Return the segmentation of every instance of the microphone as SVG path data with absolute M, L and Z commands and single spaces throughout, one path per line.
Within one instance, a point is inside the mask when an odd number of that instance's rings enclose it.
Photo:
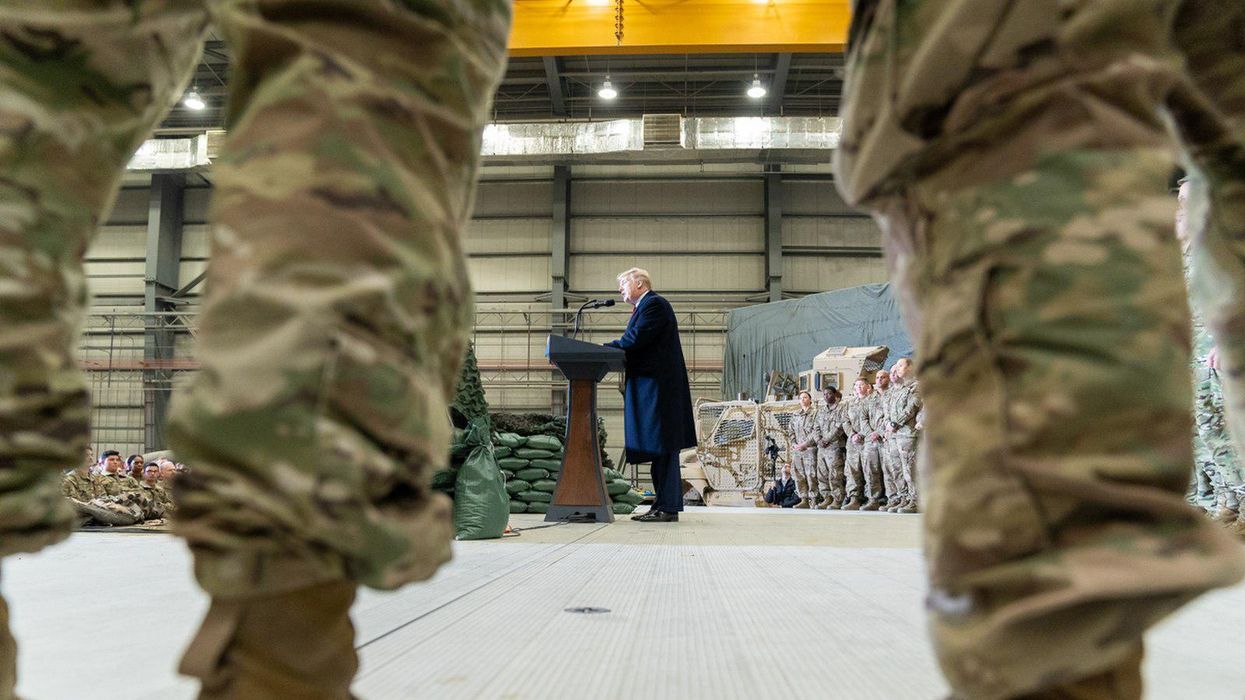
M 580 322 L 583 311 L 590 309 L 595 309 L 603 307 L 612 307 L 617 303 L 612 299 L 594 299 L 586 302 L 577 310 L 574 319 L 572 334 L 572 338 L 578 337 L 580 330 Z

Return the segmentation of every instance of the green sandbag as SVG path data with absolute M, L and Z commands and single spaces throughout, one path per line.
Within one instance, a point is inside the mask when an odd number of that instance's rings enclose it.
M 513 454 L 513 449 L 506 446 L 500 445 L 494 447 L 494 456 L 498 459 L 509 457 Z
M 544 469 L 528 468 L 516 472 L 516 478 L 524 481 L 533 482 L 548 478 L 549 472 Z
M 610 468 L 604 468 L 604 474 L 606 482 L 622 479 L 626 478 L 622 473 L 614 469 Z
M 550 504 L 541 502 L 535 502 L 527 504 L 527 512 L 543 514 L 548 512 Z
M 524 447 L 515 450 L 514 455 L 519 458 L 531 460 L 536 459 L 548 459 L 555 456 L 555 452 L 547 450 L 541 450 Z
M 497 459 L 497 464 L 502 469 L 517 472 L 528 467 L 531 461 L 524 459 L 519 459 L 510 457 Z
M 619 479 L 608 482 L 606 486 L 608 494 L 612 497 L 624 494 L 631 490 L 631 486 L 629 482 Z
M 624 515 L 633 513 L 637 506 L 627 503 L 616 502 L 612 504 L 612 510 L 614 514 Z
M 546 492 L 531 490 L 518 494 L 518 499 L 531 503 L 535 502 L 548 503 L 552 501 L 552 494 Z
M 539 480 L 532 484 L 531 489 L 537 491 L 552 493 L 555 491 L 557 485 L 556 481 L 545 479 L 547 480 Z
M 560 472 L 562 468 L 562 464 L 561 460 L 549 459 L 535 459 L 530 461 L 530 466 L 533 468 L 545 469 L 551 472 Z
M 613 496 L 612 499 L 615 503 L 625 503 L 633 505 L 638 505 L 642 503 L 644 499 L 643 495 L 636 491 L 630 490 L 622 494 Z
M 553 436 L 547 435 L 533 435 L 528 437 L 526 445 L 529 448 L 539 450 L 545 450 L 553 452 L 560 452 L 563 446 L 562 441 Z
M 516 513 L 521 513 L 528 512 L 528 504 L 521 501 L 510 500 L 509 503 L 509 512 L 513 514 Z
M 501 472 L 493 456 L 489 435 L 487 417 L 474 419 L 468 427 L 465 442 L 476 445 L 458 472 L 455 483 L 453 516 L 457 539 L 466 540 L 497 538 L 501 537 L 509 521 L 509 500 Z
M 506 482 L 505 487 L 507 492 L 512 495 L 516 495 L 525 491 L 532 489 L 532 485 L 526 481 L 516 479 Z
M 453 491 L 457 473 L 456 469 L 448 468 L 434 472 L 431 482 L 432 489 L 444 493 L 452 493 Z
M 494 440 L 495 444 L 513 449 L 520 447 L 526 444 L 526 438 L 514 433 L 498 433 Z

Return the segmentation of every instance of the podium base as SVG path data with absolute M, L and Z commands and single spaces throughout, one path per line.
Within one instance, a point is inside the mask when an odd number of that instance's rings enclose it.
M 602 523 L 610 523 L 614 522 L 613 508 L 601 506 L 581 506 L 555 505 L 551 504 L 546 514 L 545 522 L 554 522 L 571 519 L 582 521 Z

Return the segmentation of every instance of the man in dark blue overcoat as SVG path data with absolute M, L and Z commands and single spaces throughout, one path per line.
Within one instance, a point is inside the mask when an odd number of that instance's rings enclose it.
M 645 270 L 633 268 L 618 276 L 619 290 L 625 302 L 636 307 L 621 339 L 605 344 L 625 350 L 625 444 L 628 461 L 635 463 L 650 462 L 656 501 L 648 512 L 632 519 L 650 522 L 677 522 L 679 512 L 683 510 L 679 450 L 696 445 L 689 381 L 674 312 L 669 302 L 652 291 L 650 277 Z

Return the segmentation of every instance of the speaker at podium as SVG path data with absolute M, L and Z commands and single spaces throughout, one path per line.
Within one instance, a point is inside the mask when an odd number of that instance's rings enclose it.
M 612 505 L 605 486 L 601 460 L 596 402 L 597 383 L 609 372 L 624 369 L 625 351 L 557 335 L 549 335 L 545 356 L 559 369 L 569 382 L 567 409 L 567 430 L 564 439 L 563 463 L 545 521 L 577 519 L 614 522 Z

